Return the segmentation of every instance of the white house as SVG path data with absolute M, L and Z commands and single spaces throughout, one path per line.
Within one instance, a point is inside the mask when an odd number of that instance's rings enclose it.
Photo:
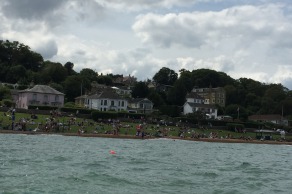
M 130 87 L 128 86 L 113 86 L 115 87 L 110 87 L 115 90 L 117 94 L 119 94 L 121 96 L 126 96 L 124 97 L 129 96 L 131 96 L 132 91 Z
M 183 106 L 183 114 L 185 115 L 191 113 L 197 112 L 201 112 L 205 114 L 208 118 L 216 119 L 217 117 L 217 113 L 218 109 L 213 105 L 208 104 L 194 103 L 190 102 L 186 102 Z
M 186 96 L 187 103 L 188 102 L 202 104 L 206 103 L 205 102 L 205 99 L 197 94 L 198 93 L 192 92 L 190 94 L 189 92 Z
M 128 110 L 129 112 L 144 113 L 152 113 L 153 109 L 153 104 L 149 99 L 145 98 L 136 98 L 134 99 L 130 99 L 128 102 Z
M 116 111 L 126 111 L 127 109 L 128 103 L 126 99 L 121 97 L 115 92 L 112 90 L 105 90 L 97 94 L 89 95 L 85 101 L 85 106 L 89 108 L 90 109 L 94 109 L 102 111 L 111 111 L 109 110 Z

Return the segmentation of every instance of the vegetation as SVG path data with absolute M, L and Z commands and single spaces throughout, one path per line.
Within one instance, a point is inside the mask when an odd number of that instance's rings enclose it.
M 292 119 L 292 92 L 280 84 L 268 84 L 246 78 L 233 79 L 225 73 L 207 69 L 195 69 L 191 71 L 183 69 L 179 71 L 180 75 L 167 67 L 163 67 L 154 75 L 152 80 L 140 81 L 135 84 L 132 89 L 132 97 L 147 97 L 154 103 L 154 107 L 159 110 L 161 114 L 178 117 L 181 113 L 181 107 L 184 103 L 186 94 L 191 91 L 194 87 L 205 88 L 210 86 L 215 87 L 224 87 L 226 91 L 226 107 L 219 107 L 219 114 L 229 115 L 237 119 L 237 108 L 240 107 L 240 120 L 247 120 L 248 115 L 257 114 L 282 114 L 286 117 Z M 71 62 L 67 62 L 63 65 L 57 62 L 45 61 L 41 55 L 33 51 L 27 46 L 15 41 L 12 42 L 0 40 L 0 82 L 9 84 L 4 85 L 0 85 L 0 99 L 2 105 L 10 106 L 12 102 L 12 98 L 10 93 L 10 89 L 23 89 L 29 87 L 31 83 L 49 85 L 57 90 L 65 93 L 66 107 L 74 107 L 73 103 L 74 99 L 87 91 L 91 91 L 91 83 L 96 82 L 100 84 L 105 84 L 109 86 L 114 86 L 114 79 L 121 75 L 107 75 L 99 74 L 93 70 L 88 68 L 81 69 L 79 73 L 74 71 L 74 64 Z M 169 89 L 163 90 L 148 89 L 147 84 L 154 80 L 156 84 L 161 86 L 166 85 Z
M 229 126 L 224 127 L 208 126 L 203 127 L 190 125 L 185 121 L 180 121 L 177 123 L 168 122 L 160 120 L 143 120 L 136 118 L 130 120 L 126 119 L 119 121 L 107 118 L 102 118 L 94 120 L 81 118 L 77 116 L 54 116 L 54 121 L 59 126 L 57 127 L 46 129 L 46 124 L 52 117 L 51 115 L 43 114 L 16 113 L 15 127 L 17 127 L 17 123 L 21 123 L 24 119 L 26 123 L 25 131 L 32 131 L 38 128 L 38 132 L 57 133 L 65 133 L 78 134 L 78 131 L 82 130 L 86 134 L 114 134 L 114 125 L 119 126 L 118 134 L 125 135 L 135 136 L 137 131 L 136 127 L 142 123 L 144 131 L 147 136 L 158 137 L 165 137 L 163 136 L 172 137 L 197 138 L 209 138 L 211 134 L 216 138 L 227 138 L 244 139 L 248 140 L 249 138 L 256 139 L 256 133 L 251 131 L 245 131 L 247 132 L 240 131 L 228 130 Z M 0 130 L 11 130 L 12 122 L 10 112 L 0 112 Z M 273 134 L 273 140 L 279 140 L 281 138 L 279 134 Z M 286 141 L 292 141 L 291 135 L 286 135 Z M 239 124 L 237 125 L 242 127 L 244 126 Z

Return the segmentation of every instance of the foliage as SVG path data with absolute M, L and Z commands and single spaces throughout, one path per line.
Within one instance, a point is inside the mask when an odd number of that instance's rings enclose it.
M 161 95 L 155 90 L 150 90 L 148 95 L 147 98 L 151 101 L 152 101 L 154 105 L 152 106 L 155 108 L 159 108 L 161 106 L 165 105 L 165 102 Z
M 145 82 L 139 81 L 141 82 L 137 82 L 132 90 L 132 97 L 135 98 L 143 98 L 147 97 L 149 93 L 149 89 L 146 84 Z
M 12 99 L 11 95 L 10 90 L 8 87 L 0 85 L 0 100 L 5 99 Z
M 62 112 L 66 112 L 76 114 L 78 110 L 78 114 L 89 114 L 89 115 L 91 114 L 93 110 L 89 109 L 85 109 L 70 107 L 63 107 L 60 109 Z
M 164 105 L 160 107 L 159 110 L 160 111 L 162 115 L 167 115 L 173 117 L 178 117 L 180 115 L 181 111 L 180 107 L 175 105 Z
M 106 112 L 96 111 L 92 111 L 91 116 L 92 119 L 96 121 L 98 121 L 100 119 L 114 119 L 118 118 L 118 113 L 116 112 Z
M 180 76 L 173 70 L 163 66 L 158 72 L 154 74 L 153 79 L 136 83 L 132 93 L 133 97 L 147 97 L 154 103 L 154 107 L 164 111 L 166 105 L 181 106 L 185 103 L 185 95 L 195 87 L 204 88 L 214 87 L 224 87 L 226 94 L 226 107 L 219 107 L 219 114 L 227 114 L 237 118 L 238 114 L 237 107 L 240 107 L 239 115 L 240 119 L 247 119 L 248 116 L 254 114 L 283 114 L 284 117 L 291 117 L 292 113 L 292 92 L 280 84 L 268 84 L 259 82 L 249 78 L 240 78 L 236 80 L 227 75 L 226 73 L 208 69 L 179 70 Z M 38 53 L 31 51 L 29 47 L 16 41 L 0 40 L 0 82 L 14 84 L 18 84 L 18 89 L 25 89 L 29 87 L 30 83 L 49 85 L 59 91 L 65 93 L 66 102 L 73 102 L 75 98 L 87 92 L 91 91 L 91 83 L 95 81 L 100 84 L 111 86 L 118 83 L 112 82 L 117 78 L 122 77 L 122 75 L 107 74 L 107 75 L 100 74 L 89 68 L 84 68 L 78 73 L 74 71 L 74 64 L 69 61 L 63 65 L 57 62 L 45 61 L 42 56 Z M 166 91 L 161 91 L 149 90 L 147 86 L 151 81 L 155 81 L 159 85 L 167 85 L 170 89 Z M 0 99 L 11 99 L 11 94 L 0 86 Z M 173 115 L 180 115 L 179 111 L 175 111 L 171 110 L 168 114 Z M 13 86 L 7 86 L 7 88 L 13 89 Z
M 226 124 L 227 130 L 234 131 L 236 130 L 234 129 L 243 129 L 246 127 L 242 124 L 238 123 L 228 123 Z
M 15 105 L 15 103 L 10 99 L 3 99 L 2 102 L 3 105 L 7 107 L 14 107 Z
M 66 102 L 64 105 L 65 108 L 74 108 L 75 107 L 75 103 L 73 102 Z
M 58 109 L 58 107 L 52 106 L 43 106 L 29 105 L 28 108 L 30 110 L 54 110 Z
M 178 76 L 178 75 L 175 71 L 170 69 L 166 67 L 161 68 L 154 76 L 153 79 L 157 84 L 169 85 L 173 85 L 176 80 L 177 80 Z

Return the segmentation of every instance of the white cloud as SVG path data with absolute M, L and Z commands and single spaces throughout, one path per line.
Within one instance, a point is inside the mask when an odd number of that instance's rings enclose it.
M 42 54 L 45 59 L 65 64 L 68 60 L 75 64 L 74 69 L 78 71 L 83 68 L 91 68 L 99 73 L 130 74 L 135 76 L 140 80 L 151 78 L 163 67 L 167 67 L 177 72 L 183 68 L 191 71 L 200 68 L 208 68 L 224 72 L 234 78 L 246 77 L 268 83 L 275 82 L 280 82 L 292 89 L 291 67 L 292 55 L 292 18 L 290 1 L 280 0 L 281 4 L 268 4 L 273 0 L 223 0 L 114 0 L 64 0 L 60 1 L 32 0 L 24 0 L 19 3 L 15 0 L 1 0 L 0 5 L 0 39 L 16 40 L 30 46 L 33 50 Z M 30 10 L 38 9 L 34 12 Z
M 282 8 L 282 6 L 270 4 L 271 5 L 257 6 L 244 6 L 228 8 L 218 12 L 201 12 L 183 13 L 175 14 L 171 13 L 163 15 L 150 13 L 138 16 L 134 25 L 133 26 L 133 30 L 144 43 L 150 43 L 157 46 L 171 47 L 173 45 L 179 45 L 185 47 L 199 47 L 205 44 L 212 44 L 217 43 L 223 40 L 230 40 L 235 39 L 237 42 L 248 46 L 252 44 L 261 43 L 258 41 L 270 41 L 275 45 L 279 45 L 279 41 L 286 37 L 289 38 L 292 34 L 292 25 L 289 18 L 284 15 Z M 292 47 L 292 44 L 283 44 L 286 46 Z

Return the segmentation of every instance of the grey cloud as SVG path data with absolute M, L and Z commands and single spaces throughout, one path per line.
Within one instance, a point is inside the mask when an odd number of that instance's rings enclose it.
M 16 18 L 29 19 L 27 20 L 34 19 L 41 19 L 54 12 L 55 10 L 60 8 L 67 0 L 6 0 L 3 7 L 2 6 L 2 11 L 5 15 L 7 17 L 12 18 Z
M 50 59 L 56 55 L 58 51 L 58 48 L 56 42 L 53 40 L 49 40 L 51 41 L 43 42 L 43 44 L 37 47 L 36 50 L 39 53 L 45 58 L 43 59 Z
M 283 7 L 278 5 L 265 5 L 263 6 L 242 6 L 234 7 L 215 12 L 198 12 L 160 15 L 152 13 L 138 16 L 132 28 L 136 34 L 144 43 L 148 43 L 162 47 L 170 47 L 174 45 L 179 45 L 185 47 L 190 47 L 197 48 L 207 44 L 220 43 L 219 41 L 233 39 L 239 42 L 233 42 L 229 45 L 240 44 L 249 46 L 257 42 L 270 40 L 277 43 L 280 36 L 282 40 L 290 39 L 292 32 L 292 27 L 291 22 L 288 22 L 289 18 L 290 17 L 283 14 Z
M 290 78 L 288 78 L 283 81 L 281 82 L 283 82 L 283 86 L 287 87 L 289 90 L 292 90 L 292 77 Z

